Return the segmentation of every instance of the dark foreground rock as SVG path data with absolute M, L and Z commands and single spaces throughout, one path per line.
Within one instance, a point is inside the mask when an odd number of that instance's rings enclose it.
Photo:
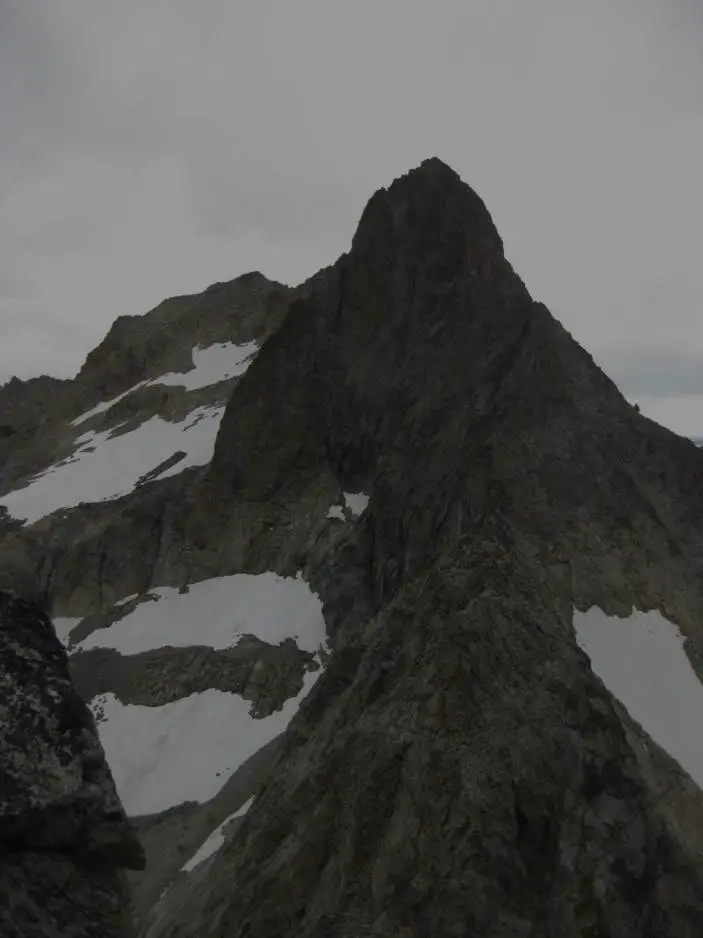
M 128 903 L 121 869 L 143 867 L 143 851 L 121 807 L 90 713 L 72 686 L 65 653 L 41 607 L 0 591 L 0 934 L 5 938 L 118 938 L 128 935 Z

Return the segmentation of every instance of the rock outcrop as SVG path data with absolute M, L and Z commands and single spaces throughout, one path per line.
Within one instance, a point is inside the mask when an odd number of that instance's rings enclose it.
M 617 935 L 645 938 L 693 938 L 700 933 L 703 804 L 699 790 L 671 761 L 644 748 L 572 642 L 571 628 L 538 565 L 524 557 L 512 531 L 497 525 L 474 543 L 444 558 L 426 576 L 402 589 L 384 611 L 335 652 L 325 675 L 290 730 L 282 752 L 236 838 L 217 859 L 207 878 L 156 935 L 223 937 L 235 931 L 250 938 L 269 936 L 484 936 L 488 937 Z
M 13 479 L 10 462 L 13 453 L 30 450 L 32 441 L 40 435 L 55 414 L 59 414 L 70 401 L 72 394 L 71 382 L 47 376 L 39 376 L 28 380 L 12 379 L 0 388 L 0 491 L 4 490 L 5 484 Z
M 543 306 L 533 300 L 504 257 L 502 245 L 482 201 L 439 161 L 430 161 L 377 194 L 365 210 L 350 252 L 309 286 L 232 394 L 200 497 L 203 540 L 219 518 L 225 532 L 274 509 L 285 516 L 288 545 L 300 535 L 312 493 L 330 484 L 372 492 L 369 508 L 359 525 L 321 560 L 314 532 L 300 546 L 312 581 L 326 598 L 335 654 L 291 729 L 276 764 L 231 846 L 214 860 L 206 883 L 182 895 L 149 936 L 697 936 L 703 914 L 703 803 L 696 785 L 664 755 L 645 755 L 635 727 L 593 675 L 573 636 L 571 610 L 596 604 L 614 613 L 659 607 L 682 628 L 691 648 L 700 645 L 703 618 L 703 468 L 700 451 L 638 414 Z M 273 552 L 273 536 L 250 521 L 248 548 Z
M 233 382 L 214 389 L 205 388 L 193 395 L 186 395 L 181 387 L 153 384 L 168 372 L 186 372 L 193 367 L 193 349 L 221 343 L 263 342 L 278 326 L 296 292 L 253 271 L 227 283 L 215 283 L 199 294 L 171 297 L 146 314 L 119 316 L 101 343 L 90 352 L 74 380 L 61 380 L 45 376 L 22 381 L 15 378 L 0 388 L 0 495 L 17 487 L 46 468 L 73 455 L 75 439 L 86 430 L 86 425 L 76 427 L 70 420 L 136 386 L 153 381 L 120 402 L 108 427 L 138 423 L 157 413 L 172 420 L 199 404 L 226 399 Z
M 248 341 L 254 327 L 227 291 L 250 298 L 261 348 L 248 370 L 232 382 L 211 462 L 167 478 L 140 477 L 134 490 L 120 499 L 80 505 L 19 527 L 6 517 L 0 530 L 0 566 L 52 605 L 55 614 L 83 619 L 71 632 L 77 641 L 98 628 L 118 629 L 130 596 L 236 573 L 302 576 L 322 598 L 332 653 L 291 726 L 239 769 L 208 805 L 187 803 L 140 820 L 154 864 L 131 882 L 143 938 L 361 938 L 461 938 L 699 938 L 703 916 L 703 795 L 691 778 L 645 734 L 594 675 L 573 634 L 572 613 L 596 605 L 613 615 L 657 608 L 681 628 L 694 667 L 703 659 L 703 452 L 639 414 L 541 303 L 534 301 L 504 255 L 502 243 L 483 201 L 439 160 L 429 160 L 371 198 L 347 255 L 294 291 L 247 277 L 213 287 L 196 300 L 170 300 L 142 319 L 120 320 L 77 377 L 85 408 L 170 367 L 183 368 L 202 327 L 219 341 Z M 251 639 L 233 648 L 161 647 L 124 656 L 106 647 L 74 654 L 70 663 L 81 692 L 156 707 L 213 689 L 243 696 L 261 715 L 276 713 L 296 692 L 317 653 Z M 109 414 L 127 429 L 149 408 L 173 414 L 187 398 L 148 387 L 131 391 Z M 200 868 L 188 873 L 183 865 L 206 834 L 226 821 L 229 840 Z M 339 507 L 346 493 L 367 493 L 369 506 L 354 520 Z
M 192 365 L 192 348 L 197 344 L 209 345 L 216 342 L 243 342 L 266 335 L 277 327 L 289 304 L 293 291 L 282 284 L 270 281 L 258 272 L 251 272 L 226 283 L 214 283 L 200 294 L 171 297 L 145 315 L 125 315 L 117 319 L 102 342 L 90 353 L 76 378 L 76 385 L 81 391 L 81 405 L 90 400 L 91 394 L 97 398 L 117 395 L 142 380 L 160 375 L 170 370 L 181 371 Z
M 89 709 L 76 692 L 69 677 L 66 655 L 55 634 L 50 620 L 40 607 L 0 591 L 0 934 L 7 938 L 124 938 L 131 934 L 129 906 L 122 870 L 143 868 L 143 850 L 122 809 Z

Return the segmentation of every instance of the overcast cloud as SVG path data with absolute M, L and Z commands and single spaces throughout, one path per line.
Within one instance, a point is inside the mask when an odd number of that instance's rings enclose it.
M 373 191 L 431 154 L 445 159 L 484 197 L 506 245 L 509 257 L 535 297 L 544 301 L 624 389 L 684 432 L 703 431 L 703 266 L 700 259 L 703 210 L 703 4 L 698 0 L 367 0 L 341 4 L 331 0 L 189 0 L 123 0 L 119 3 L 77 3 L 73 0 L 4 0 L 0 5 L 0 381 L 44 372 L 71 376 L 117 314 L 144 312 L 169 294 L 193 292 L 253 268 L 292 284 L 346 251 L 364 203 Z

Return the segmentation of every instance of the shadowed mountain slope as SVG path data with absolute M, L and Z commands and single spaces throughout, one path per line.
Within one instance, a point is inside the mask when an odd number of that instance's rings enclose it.
M 542 305 L 533 301 L 503 255 L 501 242 L 481 200 L 439 161 L 432 159 L 372 197 L 348 255 L 315 278 L 232 394 L 201 494 L 200 537 L 220 518 L 220 534 L 262 505 L 286 507 L 289 537 L 295 539 L 297 506 L 330 475 L 347 488 L 372 492 L 369 507 L 351 537 L 310 574 L 326 600 L 335 654 L 285 739 L 279 759 L 233 841 L 215 858 L 206 883 L 177 900 L 161 935 L 264 936 L 578 935 L 675 936 L 697 934 L 701 915 L 703 802 L 695 784 L 655 745 L 644 745 L 639 729 L 593 675 L 572 634 L 572 609 L 598 605 L 612 613 L 659 608 L 682 627 L 693 660 L 701 643 L 702 459 L 695 446 L 640 416 Z M 271 545 L 254 531 L 248 547 Z
M 301 706 L 281 737 L 266 736 L 265 759 L 243 762 L 208 804 L 184 804 L 142 820 L 151 867 L 132 878 L 144 938 L 387 938 L 555 938 L 698 938 L 703 917 L 703 797 L 696 782 L 595 674 L 573 628 L 579 613 L 597 606 L 609 617 L 656 609 L 680 629 L 693 668 L 703 659 L 703 452 L 639 414 L 513 271 L 485 204 L 448 166 L 433 158 L 371 197 L 347 254 L 297 289 L 261 287 L 274 311 L 257 333 L 258 352 L 230 384 L 211 459 L 142 483 L 116 498 L 81 504 L 5 532 L 0 561 L 16 579 L 32 580 L 81 643 L 102 631 L 104 644 L 75 649 L 70 664 L 85 697 L 116 695 L 120 706 L 166 707 L 213 692 L 243 695 L 266 720 L 298 700 Z M 330 649 L 305 649 L 297 632 L 276 644 L 267 623 L 227 648 L 207 636 L 212 619 L 193 612 L 191 646 L 175 640 L 176 620 L 165 615 L 153 644 L 141 640 L 155 609 L 182 610 L 189 591 L 275 573 L 287 584 L 307 584 L 321 598 Z M 156 392 L 136 384 L 183 363 L 148 364 L 181 315 L 178 299 L 115 327 L 76 381 L 100 398 L 128 390 L 109 420 L 136 419 Z M 207 825 L 229 825 L 219 847 L 192 868 L 182 864 Z M 247 342 L 235 312 L 223 326 L 213 312 L 218 341 Z M 187 354 L 198 337 L 198 312 L 188 314 L 180 356 Z M 194 399 L 159 391 L 163 414 Z M 242 592 L 232 592 L 232 621 L 240 616 Z M 139 635 L 140 645 L 127 654 L 127 635 Z

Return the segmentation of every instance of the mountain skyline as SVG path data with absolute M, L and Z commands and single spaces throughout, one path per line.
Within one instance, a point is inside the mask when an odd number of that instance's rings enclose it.
M 372 193 L 347 251 L 294 290 L 254 272 L 113 323 L 72 380 L 34 379 L 0 388 L 0 634 L 4 642 L 0 726 L 11 781 L 0 792 L 0 930 L 10 938 L 64 938 L 67 922 L 87 938 L 224 938 L 291 938 L 588 936 L 616 933 L 624 938 L 698 938 L 702 913 L 703 503 L 701 449 L 644 416 L 515 272 L 487 203 L 444 161 L 431 157 Z
M 703 284 L 698 255 L 703 124 L 700 6 L 695 0 L 632 0 L 520 4 L 510 0 L 443 0 L 433 5 L 391 0 L 380 8 L 369 0 L 336 11 L 317 0 L 301 0 L 294 15 L 285 5 L 148 3 L 127 0 L 116 13 L 96 6 L 78 15 L 70 4 L 9 1 L 0 9 L 0 95 L 6 127 L 0 143 L 3 207 L 0 219 L 0 382 L 41 373 L 69 377 L 119 314 L 140 314 L 168 295 L 194 292 L 252 269 L 285 283 L 299 283 L 343 252 L 369 193 L 397 173 L 437 153 L 485 196 L 499 225 L 509 258 L 531 287 L 633 400 L 648 396 L 663 402 L 661 420 L 683 433 L 695 432 L 701 384 Z

